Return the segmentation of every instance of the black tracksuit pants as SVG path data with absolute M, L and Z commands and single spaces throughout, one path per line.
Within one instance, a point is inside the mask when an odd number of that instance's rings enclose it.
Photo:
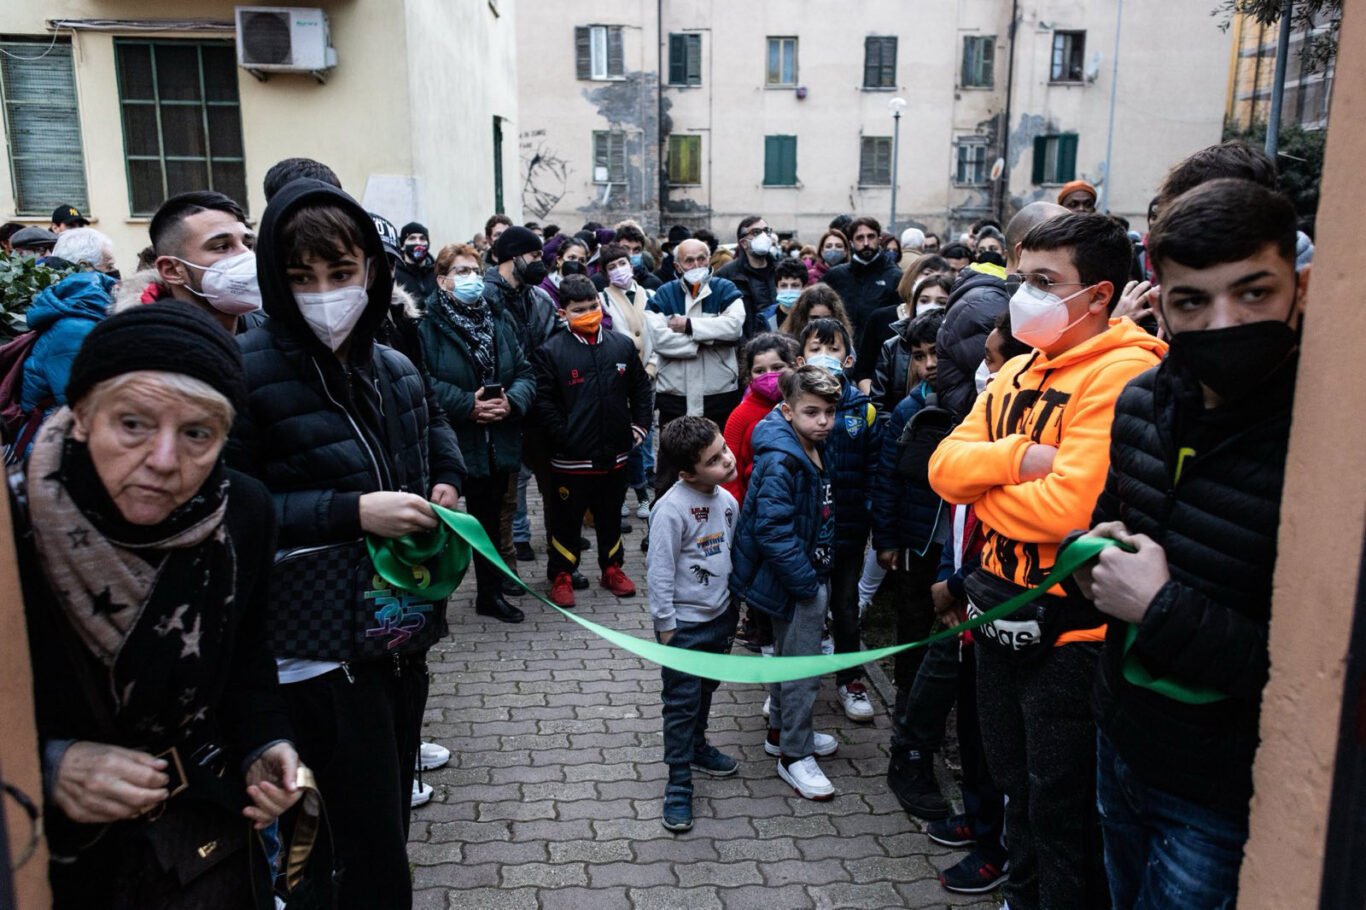
M 546 497 L 547 519 L 551 539 L 548 553 L 547 575 L 552 582 L 559 573 L 572 573 L 579 568 L 579 545 L 585 513 L 591 509 L 594 518 L 599 566 L 604 569 L 610 565 L 623 565 L 624 553 L 621 536 L 621 508 L 627 492 L 627 472 L 624 464 L 604 473 L 568 473 L 552 469 Z
M 492 541 L 499 541 L 501 516 L 509 485 L 509 474 L 496 472 L 487 477 L 469 479 L 465 486 L 465 507 L 468 513 L 477 519 Z M 503 574 L 483 557 L 475 554 L 473 558 L 477 584 L 477 597 L 480 604 L 490 601 L 499 593 Z

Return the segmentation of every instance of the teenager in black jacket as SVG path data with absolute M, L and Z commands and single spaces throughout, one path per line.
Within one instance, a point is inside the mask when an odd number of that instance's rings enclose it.
M 257 247 L 258 275 L 268 323 L 240 338 L 249 389 L 229 446 L 229 460 L 265 483 L 274 498 L 281 548 L 316 547 L 358 541 L 365 533 L 393 539 L 437 525 L 427 500 L 455 507 L 465 471 L 456 438 L 417 370 L 406 357 L 374 340 L 389 311 L 392 281 L 374 222 L 350 195 L 319 181 L 297 180 L 278 191 L 263 215 Z M 362 660 L 340 652 L 319 660 L 312 641 L 281 642 L 273 635 L 280 679 L 303 760 L 314 770 L 327 804 L 338 860 L 346 871 L 340 883 L 340 908 L 410 907 L 411 889 L 406 844 L 412 785 L 427 687 L 425 651 L 409 649 L 393 638 L 393 656 Z M 352 621 L 351 609 L 299 605 L 317 625 L 316 641 L 351 640 L 334 633 L 332 619 Z M 442 621 L 440 603 L 417 632 Z M 275 584 L 292 568 L 276 565 Z
M 1078 581 L 1110 621 L 1095 697 L 1099 729 L 1099 799 L 1113 906 L 1225 907 L 1234 905 L 1247 823 L 1262 690 L 1269 672 L 1268 636 L 1280 506 L 1298 355 L 1298 334 L 1309 273 L 1295 273 L 1296 214 L 1286 198 L 1250 181 L 1223 179 L 1206 183 L 1175 200 L 1153 228 L 1149 246 L 1161 285 L 1161 316 L 1172 339 L 1166 362 L 1131 381 L 1116 403 L 1109 474 L 1095 510 L 1091 535 L 1115 538 L 1136 550 L 1108 549 Z
M 547 505 L 551 540 L 547 572 L 552 583 L 550 599 L 562 607 L 575 606 L 571 576 L 579 561 L 579 539 L 585 511 L 591 509 L 594 518 L 603 585 L 619 597 L 634 595 L 635 586 L 622 570 L 621 509 L 627 490 L 626 462 L 632 449 L 643 442 L 652 420 L 653 396 L 651 384 L 630 337 L 604 327 L 600 300 L 592 281 L 582 276 L 566 276 L 561 285 L 562 316 L 570 330 L 553 335 L 538 351 L 534 360 L 538 388 L 535 412 L 549 440 L 552 494 Z

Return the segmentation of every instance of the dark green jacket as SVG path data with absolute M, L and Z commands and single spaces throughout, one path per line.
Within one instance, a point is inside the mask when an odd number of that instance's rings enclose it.
M 441 313 L 441 308 L 430 299 L 419 332 L 434 393 L 456 432 L 469 479 L 489 477 L 493 472 L 513 472 L 519 470 L 522 462 L 522 442 L 523 422 L 536 397 L 536 380 L 530 363 L 518 343 L 516 327 L 510 315 L 500 309 L 495 314 L 497 374 L 511 405 L 511 416 L 495 423 L 481 424 L 470 419 L 476 394 L 482 385 L 477 373 L 471 349 L 457 329 Z

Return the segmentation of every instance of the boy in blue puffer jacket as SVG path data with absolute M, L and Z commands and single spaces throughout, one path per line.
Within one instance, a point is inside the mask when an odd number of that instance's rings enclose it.
M 801 354 L 797 361 L 821 367 L 832 373 L 841 384 L 841 396 L 826 447 L 831 469 L 835 475 L 837 532 L 830 599 L 835 654 L 861 651 L 859 596 L 858 589 L 871 522 L 869 499 L 871 482 L 881 454 L 882 430 L 874 404 L 843 372 L 854 365 L 852 341 L 844 324 L 832 319 L 816 319 L 806 325 L 799 338 Z M 844 714 L 851 720 L 862 723 L 871 722 L 874 712 L 863 683 L 863 667 L 854 667 L 836 673 L 837 692 Z
M 65 390 L 72 363 L 86 336 L 108 314 L 116 281 L 107 274 L 97 271 L 82 271 L 69 275 L 37 295 L 26 316 L 29 329 L 40 334 L 25 362 L 21 404 L 26 414 L 36 409 L 51 410 L 66 404 Z
M 826 370 L 808 364 L 784 375 L 780 383 L 784 403 L 757 424 L 752 437 L 756 460 L 735 532 L 729 590 L 752 606 L 773 616 L 774 653 L 785 657 L 818 655 L 827 606 L 836 535 L 833 473 L 824 444 L 831 433 L 841 392 L 838 381 Z M 835 791 L 815 760 L 834 753 L 838 745 L 833 737 L 812 731 L 811 716 L 820 681 L 818 676 L 770 686 L 771 707 L 765 752 L 779 757 L 776 773 L 804 799 L 829 800 Z

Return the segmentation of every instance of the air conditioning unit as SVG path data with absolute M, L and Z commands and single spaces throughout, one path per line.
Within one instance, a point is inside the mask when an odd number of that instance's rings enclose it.
M 319 8 L 276 7 L 236 7 L 236 39 L 238 64 L 263 81 L 269 73 L 310 73 L 323 82 L 324 73 L 336 65 L 336 51 L 330 44 L 329 26 L 326 14 Z

